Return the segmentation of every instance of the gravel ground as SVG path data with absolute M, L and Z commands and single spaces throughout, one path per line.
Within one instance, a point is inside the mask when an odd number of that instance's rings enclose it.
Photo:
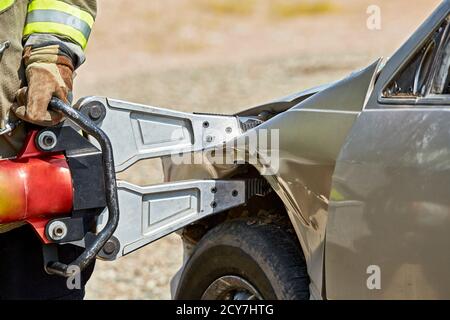
M 109 262 L 97 261 L 96 268 L 93 278 L 88 284 L 87 288 L 86 299 L 104 299 L 108 300 L 121 299 L 170 299 L 170 290 L 169 283 L 173 275 L 178 269 L 182 262 L 182 258 L 181 239 L 176 235 L 171 235 L 150 245 L 141 250 L 137 251 L 122 259 L 113 263 Z
M 436 0 L 415 0 L 413 9 L 408 0 L 336 0 L 336 11 L 318 15 L 293 17 L 285 21 L 273 20 L 268 21 L 264 13 L 255 12 L 250 16 L 211 16 L 190 4 L 201 0 L 174 0 L 159 2 L 136 0 L 124 16 L 123 11 L 131 2 L 123 0 L 115 0 L 112 6 L 109 1 L 100 0 L 100 13 L 88 52 L 88 63 L 80 70 L 76 86 L 78 97 L 93 94 L 187 111 L 230 113 L 317 85 L 338 79 L 358 68 L 364 67 L 382 55 L 388 56 L 418 25 L 440 1 Z M 177 235 L 170 235 L 116 262 L 98 262 L 92 278 L 87 287 L 87 299 L 170 299 L 169 281 L 181 264 L 182 257 L 181 242 Z M 120 177 L 140 185 L 161 182 L 161 174 L 155 163 L 140 163 Z M 369 4 L 379 4 L 383 10 L 383 30 L 371 33 L 365 27 L 366 9 Z M 124 40 L 117 43 L 117 37 Z

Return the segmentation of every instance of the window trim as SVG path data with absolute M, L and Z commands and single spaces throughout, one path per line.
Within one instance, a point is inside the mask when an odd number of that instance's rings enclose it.
M 429 94 L 428 96 L 422 97 L 411 98 L 407 97 L 387 98 L 382 97 L 379 101 L 381 105 L 402 106 L 416 106 L 420 105 L 433 106 L 443 106 L 447 107 L 450 106 L 450 94 L 441 95 L 437 94 Z
M 450 105 L 450 94 L 439 94 L 431 93 L 431 91 L 439 70 L 438 66 L 443 57 L 442 53 L 446 46 L 450 44 L 450 15 L 448 15 L 428 36 L 409 57 L 405 62 L 399 65 L 397 69 L 385 83 L 378 95 L 378 104 L 385 105 L 383 104 L 394 106 L 402 105 L 403 106 L 408 105 L 415 106 L 419 105 L 446 106 Z M 442 38 L 436 49 L 435 58 L 431 66 L 430 73 L 427 78 L 425 86 L 426 94 L 425 96 L 398 97 L 392 96 L 385 96 L 384 93 L 392 82 L 404 69 L 412 60 L 424 47 L 431 37 L 445 22 Z

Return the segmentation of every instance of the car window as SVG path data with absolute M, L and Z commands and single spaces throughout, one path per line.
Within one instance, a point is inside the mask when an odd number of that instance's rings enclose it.
M 413 98 L 424 97 L 432 93 L 445 93 L 447 89 L 450 93 L 449 72 L 450 55 L 449 30 L 450 25 L 447 19 L 432 35 L 425 43 L 400 70 L 389 83 L 383 91 L 383 98 Z
M 439 58 L 440 62 L 438 64 L 438 68 L 431 87 L 431 94 L 450 94 L 450 52 L 450 35 L 445 41 Z

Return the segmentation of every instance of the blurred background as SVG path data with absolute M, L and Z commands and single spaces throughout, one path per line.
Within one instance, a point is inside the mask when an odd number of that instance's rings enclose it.
M 314 86 L 339 79 L 354 70 L 366 66 L 380 56 L 389 57 L 434 9 L 441 0 L 168 0 L 160 1 L 138 0 L 98 0 L 99 12 L 87 50 L 87 62 L 79 70 L 75 85 L 77 97 L 98 95 L 184 111 L 231 113 Z M 169 281 L 182 263 L 181 241 L 177 235 L 172 235 L 116 262 L 97 262 L 96 270 L 87 288 L 86 299 L 170 299 Z M 125 175 L 137 185 L 159 180 L 158 167 L 140 162 Z M 369 30 L 367 8 L 376 4 L 381 10 L 381 30 Z

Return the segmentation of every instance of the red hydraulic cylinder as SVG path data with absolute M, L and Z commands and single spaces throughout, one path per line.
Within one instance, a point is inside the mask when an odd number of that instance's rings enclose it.
M 71 173 L 64 155 L 52 155 L 39 152 L 39 151 L 29 149 L 15 159 L 10 159 L 0 160 L 0 224 L 27 220 L 37 218 L 49 218 L 66 213 L 70 213 L 72 208 L 73 192 Z M 33 137 L 30 137 L 29 142 L 33 142 Z

